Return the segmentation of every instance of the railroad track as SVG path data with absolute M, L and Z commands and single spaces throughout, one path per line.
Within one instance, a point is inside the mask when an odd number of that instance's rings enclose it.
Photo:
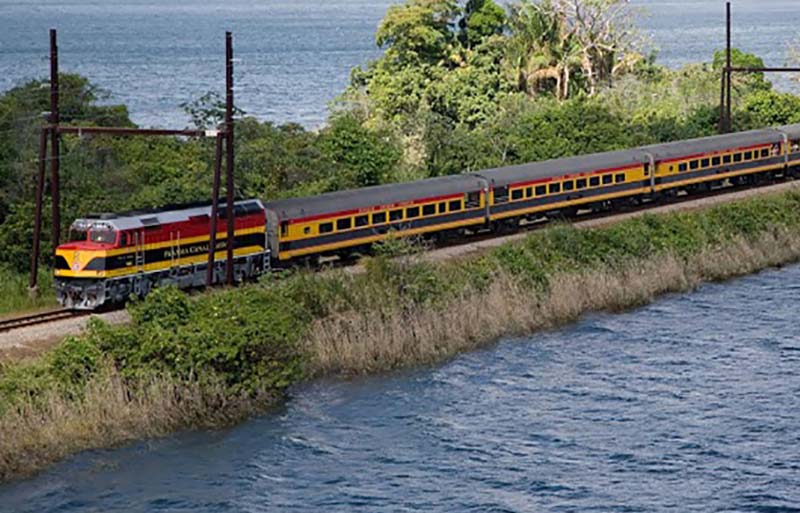
M 16 329 L 28 327 L 36 325 L 49 323 L 55 321 L 90 315 L 92 312 L 85 311 L 63 310 L 54 310 L 52 311 L 42 312 L 28 315 L 0 320 L 0 333 L 11 331 Z
M 583 212 L 566 220 L 570 222 L 580 223 L 585 221 L 609 219 L 625 214 L 651 210 L 661 206 L 698 202 L 709 198 L 747 190 L 768 189 L 772 186 L 791 181 L 790 179 L 780 179 L 771 183 L 754 186 L 731 186 L 699 194 L 685 194 L 664 200 L 629 206 L 621 210 L 597 212 Z M 72 318 L 87 316 L 98 311 L 53 310 L 45 312 L 0 320 L 0 333 L 4 333 L 19 329 Z M 432 245 L 429 249 L 436 250 L 466 246 L 497 238 L 502 239 L 510 235 L 534 231 L 552 225 L 552 220 L 541 220 L 525 223 L 513 230 L 502 235 L 490 232 L 477 233 L 462 239 L 443 241 Z M 358 261 L 335 259 L 316 266 L 315 270 L 321 270 L 333 268 L 359 267 Z M 108 311 L 115 308 L 110 307 L 102 311 Z

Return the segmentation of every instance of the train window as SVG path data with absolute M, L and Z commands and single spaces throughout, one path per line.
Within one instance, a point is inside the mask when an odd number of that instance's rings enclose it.
M 527 187 L 525 190 L 525 196 L 526 198 L 530 198 L 533 197 L 533 187 Z
M 695 160 L 689 163 L 689 167 L 691 170 L 695 170 L 699 168 L 699 161 Z
M 678 168 L 679 172 L 683 172 L 687 170 L 687 164 L 685 163 L 680 163 Z
M 568 181 L 563 182 L 563 190 L 566 191 L 572 191 L 574 188 L 574 183 L 572 180 L 568 180 Z
M 761 157 L 764 158 L 768 157 L 769 155 L 769 149 L 765 148 L 761 150 Z
M 337 230 L 347 230 L 351 228 L 352 226 L 352 219 L 350 218 L 345 218 L 341 219 L 336 220 L 336 226 Z
M 310 235 L 311 233 L 311 228 L 310 226 L 306 226 L 305 228 L 304 226 L 303 233 L 306 235 Z
M 461 205 L 461 201 L 459 200 L 454 200 L 449 202 L 449 211 L 452 212 L 461 210 L 462 206 Z
M 732 159 L 731 155 L 724 155 L 723 158 L 723 163 L 726 164 L 730 164 Z
M 466 195 L 466 202 L 467 208 L 479 207 L 480 203 L 480 192 L 471 192 Z
M 591 177 L 589 180 L 589 185 L 593 187 L 599 186 L 600 184 L 600 177 L 594 176 L 596 177 Z
M 618 173 L 620 174 L 616 174 L 614 178 L 615 179 L 615 183 L 621 183 L 625 182 L 625 174 L 623 173 Z
M 401 209 L 396 209 L 398 210 L 393 210 L 389 212 L 389 218 L 390 222 L 392 222 L 402 220 L 403 213 Z
M 705 158 L 707 159 L 702 159 L 701 163 L 701 167 L 706 168 L 707 166 L 708 168 L 710 163 L 709 159 Z
M 288 236 L 288 229 L 289 225 L 288 221 L 282 221 L 280 224 L 280 228 L 281 236 L 284 237 Z
M 559 193 L 561 189 L 560 184 L 561 183 L 551 183 L 549 186 L 549 192 L 550 194 Z
M 511 192 L 511 196 L 512 200 L 519 200 L 523 198 L 523 190 L 521 189 L 516 189 Z
M 420 213 L 420 208 L 418 207 L 411 207 L 406 209 L 406 217 L 410 219 L 411 218 L 415 218 L 419 217 Z
M 613 176 L 609 174 L 607 174 L 602 176 L 602 181 L 603 185 L 608 185 L 612 183 L 613 181 Z
M 436 205 L 434 204 L 427 204 L 422 207 L 422 212 L 423 216 L 428 216 L 437 214 L 436 213 Z
M 541 186 L 536 186 L 535 191 L 536 196 L 542 196 L 546 194 L 546 190 L 547 190 L 545 185 L 539 185 Z
M 716 156 L 711 159 L 712 166 L 719 166 L 721 162 L 721 160 L 719 156 Z
M 354 221 L 356 227 L 361 227 L 365 226 L 369 224 L 368 215 L 358 215 L 360 216 L 356 216 Z
M 753 153 L 750 151 L 748 151 L 744 153 L 744 160 L 748 161 L 753 159 Z
M 386 222 L 386 214 L 387 213 L 383 212 L 372 213 L 372 224 L 382 224 Z
M 577 180 L 576 181 L 576 188 L 578 189 L 582 189 L 586 188 L 587 181 L 585 180 L 587 179 L 579 179 Z
M 733 161 L 736 162 L 741 162 L 742 160 L 742 155 L 741 153 L 737 153 L 733 155 Z
M 127 246 L 127 237 L 125 233 L 121 233 L 120 236 L 119 242 L 119 246 L 122 247 Z
M 329 222 L 325 222 L 327 223 L 321 223 L 319 226 L 319 233 L 323 234 L 324 233 L 329 233 L 333 231 L 333 223 Z
M 495 203 L 500 203 L 507 202 L 508 200 L 509 191 L 508 186 L 501 186 L 503 187 L 498 187 L 494 189 L 494 199 Z

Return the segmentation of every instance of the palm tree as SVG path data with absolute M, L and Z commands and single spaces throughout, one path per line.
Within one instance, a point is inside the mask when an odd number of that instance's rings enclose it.
M 570 79 L 573 69 L 580 66 L 581 49 L 569 28 L 566 19 L 554 6 L 550 0 L 535 4 L 525 1 L 516 6 L 511 7 L 510 20 L 511 37 L 508 44 L 507 63 L 519 89 L 532 96 L 543 90 L 548 90 L 553 84 L 555 94 L 558 99 L 568 98 Z

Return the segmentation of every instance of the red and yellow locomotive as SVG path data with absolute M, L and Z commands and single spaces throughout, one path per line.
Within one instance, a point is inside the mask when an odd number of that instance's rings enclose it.
M 71 225 L 71 242 L 58 246 L 55 256 L 55 284 L 58 300 L 64 307 L 78 309 L 93 309 L 103 304 L 122 302 L 131 295 L 145 296 L 153 286 L 173 284 L 181 288 L 202 286 L 205 282 L 211 221 L 211 206 L 198 205 L 116 214 L 105 214 L 78 219 Z M 240 281 L 259 274 L 269 266 L 269 251 L 266 244 L 266 218 L 264 206 L 259 200 L 248 200 L 234 203 L 235 234 L 234 253 L 235 257 L 234 276 Z M 214 282 L 224 280 L 224 263 L 226 259 L 227 235 L 226 227 L 228 210 L 224 204 L 219 207 L 219 215 L 215 259 Z

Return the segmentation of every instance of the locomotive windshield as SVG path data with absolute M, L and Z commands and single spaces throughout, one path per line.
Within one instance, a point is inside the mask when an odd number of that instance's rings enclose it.
M 69 232 L 69 242 L 87 241 L 87 231 L 71 228 Z
M 100 229 L 98 230 L 91 230 L 89 236 L 92 242 L 108 244 L 113 244 L 116 240 L 116 232 L 112 230 Z

